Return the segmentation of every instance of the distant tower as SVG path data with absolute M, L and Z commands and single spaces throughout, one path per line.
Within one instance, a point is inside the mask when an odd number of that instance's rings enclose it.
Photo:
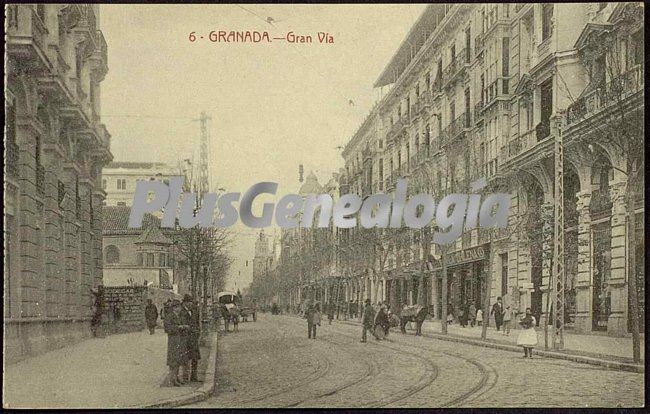
M 304 169 L 302 164 L 300 164 L 299 167 L 299 182 L 302 183 L 303 181 Z

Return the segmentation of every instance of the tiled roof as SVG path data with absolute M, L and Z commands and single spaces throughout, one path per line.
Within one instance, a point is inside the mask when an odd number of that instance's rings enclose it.
M 163 234 L 158 226 L 150 226 L 145 229 L 143 233 L 136 242 L 136 244 L 171 244 L 170 239 Z
M 151 169 L 156 168 L 167 167 L 167 165 L 162 163 L 146 162 L 136 162 L 120 161 L 112 162 L 105 166 L 105 168 L 116 168 L 139 169 Z
M 140 234 L 145 229 L 152 227 L 160 228 L 160 219 L 148 213 L 145 213 L 141 228 L 129 228 L 128 225 L 130 210 L 130 206 L 102 206 L 102 220 L 103 234 Z

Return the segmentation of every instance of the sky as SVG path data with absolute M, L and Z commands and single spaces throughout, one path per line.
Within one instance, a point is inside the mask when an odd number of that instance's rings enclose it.
M 281 4 L 211 5 L 207 4 L 145 5 L 112 4 L 100 6 L 100 26 L 108 46 L 108 73 L 101 85 L 102 119 L 111 134 L 111 149 L 115 161 L 135 161 L 162 162 L 174 165 L 188 157 L 198 164 L 199 123 L 195 121 L 203 110 L 209 115 L 211 189 L 223 188 L 228 192 L 244 192 L 256 182 L 271 181 L 279 183 L 277 197 L 259 201 L 277 201 L 282 195 L 297 192 L 300 186 L 298 171 L 300 163 L 304 165 L 305 176 L 313 170 L 322 185 L 344 164 L 339 146 L 344 146 L 361 124 L 380 95 L 372 86 L 426 6 L 422 4 L 338 5 L 295 5 Z M 233 227 L 232 254 L 234 261 L 227 279 L 227 289 L 245 288 L 251 281 L 255 238 L 259 231 L 239 224 Z M 285 37 L 288 32 L 312 36 L 313 43 L 299 44 L 277 41 L 270 43 L 226 43 L 209 41 L 210 31 L 268 31 L 270 37 Z M 318 32 L 330 33 L 335 43 L 318 43 Z M 197 38 L 190 42 L 191 31 Z M 270 16 L 274 24 L 265 22 Z

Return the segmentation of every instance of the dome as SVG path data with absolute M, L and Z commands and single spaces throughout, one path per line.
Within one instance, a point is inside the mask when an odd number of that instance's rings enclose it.
M 323 190 L 322 186 L 318 182 L 318 180 L 316 176 L 313 172 L 309 172 L 311 173 L 306 177 L 305 183 L 301 187 L 299 191 L 300 195 L 315 194 L 322 194 Z

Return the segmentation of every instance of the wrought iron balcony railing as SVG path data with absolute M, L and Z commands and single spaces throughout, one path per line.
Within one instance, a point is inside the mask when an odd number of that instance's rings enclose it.
M 475 39 L 475 55 L 479 55 L 484 49 L 485 43 L 485 33 L 480 33 L 482 34 L 477 35 Z
M 599 189 L 592 191 L 591 199 L 589 204 L 590 212 L 593 214 L 605 212 L 611 210 L 612 206 L 612 202 L 610 198 L 607 190 Z
M 465 68 L 465 65 L 469 63 L 468 58 L 467 60 L 466 50 L 462 49 L 452 60 L 447 66 L 444 70 L 443 74 L 444 84 L 447 84 L 454 80 L 457 76 L 463 72 Z
M 641 65 L 628 71 L 604 85 L 595 87 L 594 89 L 577 100 L 567 108 L 567 124 L 572 125 L 614 104 L 643 89 L 644 79 L 643 66 Z
M 467 123 L 467 117 L 465 113 L 460 115 L 445 128 L 443 130 L 441 136 L 441 141 L 442 145 L 446 145 L 455 139 L 459 136 L 464 133 L 465 128 L 469 127 Z

